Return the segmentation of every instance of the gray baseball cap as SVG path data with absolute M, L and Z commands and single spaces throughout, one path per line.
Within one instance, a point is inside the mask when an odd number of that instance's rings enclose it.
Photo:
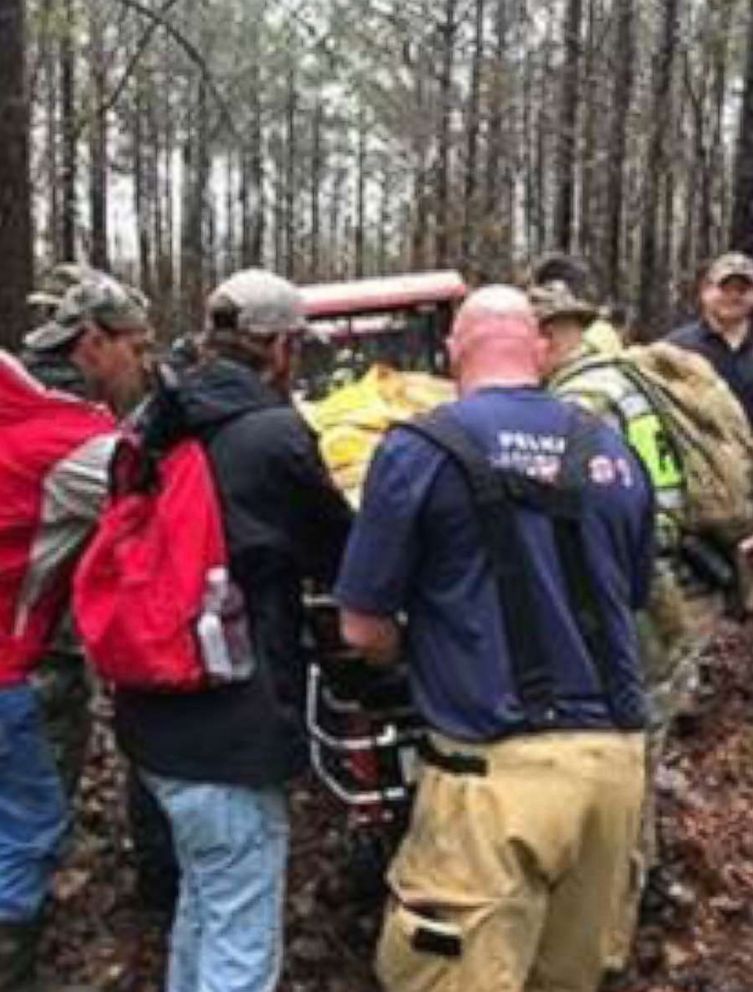
M 83 323 L 89 320 L 115 331 L 149 326 L 147 298 L 136 287 L 129 286 L 98 270 L 74 265 L 57 266 L 48 276 L 44 288 L 28 297 L 29 304 L 43 309 L 47 312 L 48 320 L 25 336 L 23 344 L 28 350 L 38 352 L 55 350 L 71 341 L 80 333 Z
M 306 324 L 303 295 L 291 282 L 267 270 L 251 268 L 236 273 L 218 286 L 208 297 L 206 306 L 209 330 L 215 326 L 215 319 L 218 314 L 229 309 L 236 311 L 235 328 L 243 333 L 265 335 L 284 332 L 293 333 L 305 330 Z

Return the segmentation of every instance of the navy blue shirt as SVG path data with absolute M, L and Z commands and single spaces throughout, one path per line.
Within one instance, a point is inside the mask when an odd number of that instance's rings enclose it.
M 677 329 L 670 333 L 667 338 L 670 343 L 702 355 L 714 368 L 718 374 L 727 384 L 742 405 L 749 422 L 753 427 L 753 331 L 750 327 L 739 348 L 733 348 L 722 335 L 714 331 L 705 321 L 701 319 Z
M 362 509 L 352 532 L 336 588 L 338 601 L 352 610 L 385 617 L 406 611 L 411 676 L 417 705 L 430 725 L 456 739 L 489 740 L 526 730 L 526 716 L 517 694 L 498 594 L 467 485 L 459 469 L 442 450 L 413 432 L 397 429 L 389 434 L 375 455 L 366 484 Z M 594 577 L 606 635 L 613 698 L 609 701 L 572 615 L 550 519 L 530 509 L 519 509 L 522 534 L 533 568 L 535 601 L 554 678 L 556 703 L 551 727 L 579 729 L 610 727 L 638 728 L 644 724 L 644 702 L 632 610 L 644 604 L 652 566 L 653 516 L 652 494 L 642 468 L 618 435 L 604 425 L 593 436 L 584 496 L 585 553 Z M 455 418 L 488 454 L 491 463 L 551 479 L 557 471 L 572 418 L 572 407 L 539 390 L 490 388 L 472 394 L 450 407 Z

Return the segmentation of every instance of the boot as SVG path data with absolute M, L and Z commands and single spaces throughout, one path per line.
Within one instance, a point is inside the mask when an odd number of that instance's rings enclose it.
M 37 950 L 41 928 L 40 920 L 27 922 L 0 922 L 0 992 L 96 992 L 91 987 L 81 986 L 63 986 L 38 982 L 36 975 Z

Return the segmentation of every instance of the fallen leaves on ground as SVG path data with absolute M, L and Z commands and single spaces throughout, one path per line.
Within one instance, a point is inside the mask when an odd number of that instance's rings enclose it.
M 748 992 L 753 984 L 753 673 L 752 628 L 725 627 L 703 659 L 698 691 L 673 732 L 658 781 L 663 854 L 662 895 L 644 914 L 630 971 L 620 983 L 621 992 Z M 109 734 L 107 701 L 99 702 L 90 757 L 77 803 L 75 836 L 69 857 L 58 877 L 43 950 L 44 973 L 61 980 L 87 982 L 99 992 L 159 992 L 164 961 L 164 921 L 146 911 L 136 895 L 135 869 L 125 807 L 124 768 Z M 369 959 L 378 923 L 377 914 L 351 898 L 347 877 L 348 834 L 342 810 L 310 778 L 297 787 L 292 798 L 293 846 L 290 865 L 285 966 L 280 992 L 377 992 Z

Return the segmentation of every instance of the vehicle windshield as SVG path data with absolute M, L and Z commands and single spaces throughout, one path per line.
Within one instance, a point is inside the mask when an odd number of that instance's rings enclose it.
M 336 387 L 359 378 L 375 364 L 381 363 L 402 371 L 419 371 L 442 375 L 448 370 L 443 342 L 449 326 L 450 306 L 444 303 L 386 312 L 345 317 L 312 319 L 303 347 L 296 387 L 308 399 L 319 399 Z

